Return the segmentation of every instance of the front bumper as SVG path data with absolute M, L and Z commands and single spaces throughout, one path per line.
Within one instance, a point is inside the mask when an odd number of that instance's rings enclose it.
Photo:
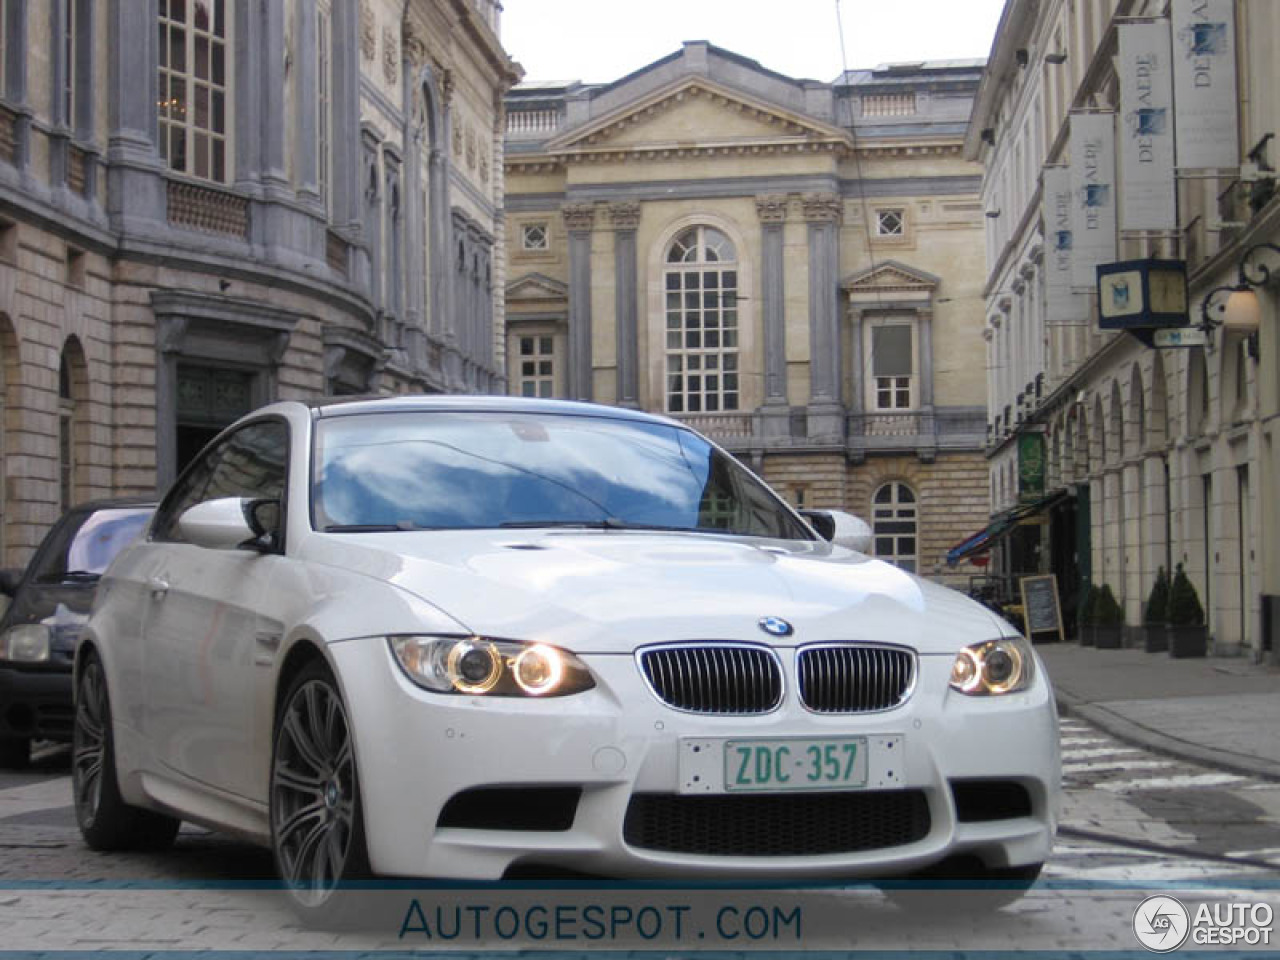
M 71 740 L 73 717 L 73 686 L 71 670 L 28 669 L 0 663 L 0 738 L 23 738 L 65 741 Z
M 401 673 L 382 639 L 341 642 L 330 647 L 353 723 L 371 865 L 377 874 L 487 880 L 529 865 L 621 877 L 780 881 L 881 877 L 906 874 L 954 856 L 971 855 L 990 867 L 1027 865 L 1048 859 L 1057 825 L 1060 781 L 1056 711 L 1043 671 L 1029 691 L 997 698 L 966 697 L 947 688 L 951 657 L 921 656 L 915 695 L 895 710 L 859 715 L 814 715 L 789 697 L 775 712 L 748 718 L 683 714 L 662 703 L 647 687 L 631 655 L 583 655 L 599 686 L 583 694 L 544 701 L 440 695 L 418 689 Z M 887 785 L 879 771 L 865 790 L 791 794 L 686 796 L 679 794 L 681 739 L 864 737 L 881 744 L 893 738 L 904 750 Z M 818 839 L 766 854 L 712 841 L 694 843 L 636 828 L 637 818 L 681 818 L 688 812 L 694 818 L 684 835 L 732 836 L 737 828 L 723 821 L 743 817 L 743 831 L 769 831 L 772 817 L 787 820 L 782 832 L 802 830 L 793 820 L 808 819 Z M 838 814 L 857 820 L 910 817 L 912 826 L 832 851 L 822 849 L 823 819 Z M 1000 816 L 999 803 L 975 815 L 972 788 L 958 810 L 956 784 L 1015 788 L 1024 792 L 1026 803 Z M 469 818 L 466 805 L 491 801 L 504 796 L 514 812 L 509 821 L 483 813 Z M 514 813 L 552 802 L 570 803 L 559 823 Z M 782 650 L 784 670 L 794 677 L 793 651 Z

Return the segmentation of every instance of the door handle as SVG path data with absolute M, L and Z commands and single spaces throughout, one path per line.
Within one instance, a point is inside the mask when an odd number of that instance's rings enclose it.
M 160 577 L 153 577 L 148 580 L 148 588 L 153 598 L 160 599 L 166 595 L 169 589 L 169 583 L 164 579 Z

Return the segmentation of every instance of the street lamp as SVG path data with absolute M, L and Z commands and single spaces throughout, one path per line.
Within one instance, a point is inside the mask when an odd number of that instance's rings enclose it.
M 1263 250 L 1280 255 L 1280 245 L 1263 241 L 1248 248 L 1239 262 L 1237 284 L 1217 287 L 1206 294 L 1201 305 L 1201 321 L 1198 327 L 1209 337 L 1216 328 L 1222 327 L 1225 332 L 1246 337 L 1249 355 L 1255 361 L 1258 357 L 1258 333 L 1261 316 L 1261 306 L 1255 288 L 1267 285 L 1271 281 L 1272 269 L 1262 260 L 1253 260 Z

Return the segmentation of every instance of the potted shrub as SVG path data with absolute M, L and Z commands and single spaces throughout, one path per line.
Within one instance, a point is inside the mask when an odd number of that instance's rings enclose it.
M 1094 602 L 1095 644 L 1099 649 L 1119 649 L 1122 645 L 1124 613 L 1108 583 L 1103 585 L 1097 589 L 1097 596 Z
M 1182 564 L 1178 564 L 1170 585 L 1167 612 L 1167 624 L 1168 650 L 1171 657 L 1177 658 L 1192 657 L 1204 657 L 1207 652 L 1207 631 L 1205 625 L 1204 612 L 1195 589 L 1183 569 Z
M 1085 646 L 1092 646 L 1094 642 L 1094 614 L 1097 592 L 1089 581 L 1085 581 L 1081 590 L 1077 618 L 1077 634 L 1080 645 Z
M 1148 652 L 1164 652 L 1168 646 L 1168 639 L 1166 627 L 1168 619 L 1168 606 L 1170 583 L 1168 575 L 1162 565 L 1158 570 L 1154 584 L 1150 593 L 1144 610 L 1143 629 L 1144 649 Z

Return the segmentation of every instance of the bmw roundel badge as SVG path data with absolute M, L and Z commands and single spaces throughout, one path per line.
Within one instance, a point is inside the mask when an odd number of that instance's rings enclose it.
M 762 617 L 758 622 L 758 626 L 765 632 L 776 637 L 785 637 L 790 636 L 794 632 L 791 624 L 787 621 L 779 617 L 771 616 Z

